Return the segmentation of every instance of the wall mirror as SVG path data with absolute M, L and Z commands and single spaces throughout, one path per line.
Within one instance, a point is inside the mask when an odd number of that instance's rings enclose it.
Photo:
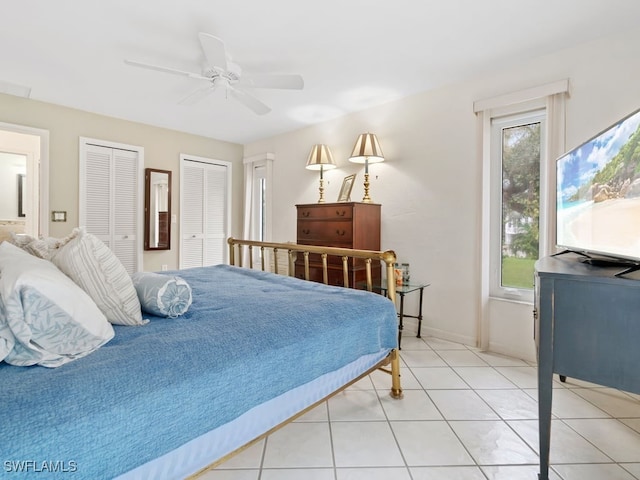
M 145 168 L 145 222 L 144 245 L 145 250 L 170 250 L 171 226 L 171 171 Z

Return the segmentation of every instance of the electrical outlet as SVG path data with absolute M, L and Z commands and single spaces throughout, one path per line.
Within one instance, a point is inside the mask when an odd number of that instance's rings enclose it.
M 161 267 L 162 272 L 163 271 L 167 271 L 168 270 L 168 266 L 167 264 L 163 264 Z

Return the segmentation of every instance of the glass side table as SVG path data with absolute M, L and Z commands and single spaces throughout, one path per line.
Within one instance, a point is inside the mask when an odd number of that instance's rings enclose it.
M 400 298 L 399 310 L 398 313 L 399 321 L 398 344 L 400 350 L 401 348 L 401 341 L 403 329 L 403 321 L 405 317 L 418 319 L 417 338 L 421 338 L 421 326 L 423 315 L 423 297 L 424 289 L 430 285 L 430 283 L 412 283 L 408 284 L 396 285 L 396 293 Z M 418 315 L 412 315 L 404 313 L 404 298 L 408 293 L 419 291 L 419 306 Z M 384 286 L 378 286 L 378 288 L 373 290 L 380 290 L 381 294 L 386 295 L 387 291 L 386 285 Z

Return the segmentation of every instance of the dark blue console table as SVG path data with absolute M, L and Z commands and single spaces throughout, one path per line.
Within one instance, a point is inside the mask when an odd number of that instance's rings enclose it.
M 548 480 L 552 395 L 552 379 L 553 373 L 640 394 L 640 280 L 637 273 L 622 277 L 615 277 L 624 268 L 592 266 L 582 263 L 579 255 L 569 253 L 564 255 L 543 258 L 536 262 L 536 320 L 535 335 L 538 358 L 538 368 L 540 480 Z

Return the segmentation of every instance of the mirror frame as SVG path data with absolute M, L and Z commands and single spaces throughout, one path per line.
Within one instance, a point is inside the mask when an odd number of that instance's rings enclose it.
M 144 250 L 170 250 L 171 246 L 171 214 L 172 172 L 168 170 L 163 170 L 151 168 L 145 168 L 145 187 L 144 236 Z M 150 237 L 151 231 L 150 227 L 151 215 L 151 181 L 152 173 L 166 174 L 168 182 L 167 197 L 167 217 L 166 221 L 167 229 L 167 241 L 166 245 L 158 246 L 150 246 Z

